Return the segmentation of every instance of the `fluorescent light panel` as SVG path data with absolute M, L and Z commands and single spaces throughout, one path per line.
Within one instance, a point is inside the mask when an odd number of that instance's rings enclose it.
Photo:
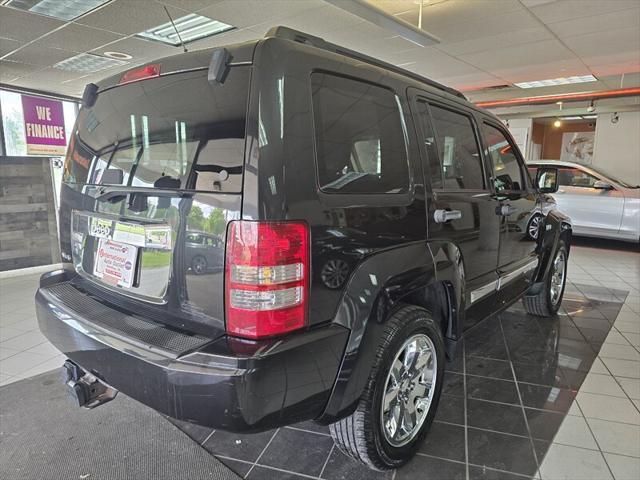
M 190 14 L 174 20 L 175 28 L 171 21 L 149 29 L 139 33 L 136 36 L 160 42 L 174 46 L 181 45 L 180 39 L 186 43 L 225 32 L 234 29 L 235 27 L 219 21 L 195 14 Z M 178 30 L 180 38 L 179 39 L 176 29 Z
M 83 53 L 54 64 L 53 67 L 60 70 L 78 72 L 84 72 L 88 73 L 95 72 L 118 66 L 127 65 L 129 62 L 111 58 L 104 57 L 87 53 Z
M 563 77 L 552 79 L 534 81 L 528 82 L 514 83 L 514 85 L 520 88 L 526 89 L 531 88 L 536 88 L 550 86 L 562 85 L 580 83 L 594 82 L 598 79 L 592 75 L 586 75 L 584 76 L 577 76 Z
M 108 2 L 110 0 L 10 0 L 7 5 L 17 9 L 28 11 L 67 21 L 74 19 Z
M 583 120 L 596 119 L 598 115 L 577 115 L 575 116 L 565 116 L 558 118 L 561 120 Z

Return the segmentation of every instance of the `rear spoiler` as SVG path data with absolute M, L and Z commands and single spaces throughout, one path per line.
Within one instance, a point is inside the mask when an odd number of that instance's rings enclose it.
M 133 67 L 137 69 L 143 69 L 151 65 L 159 65 L 161 71 L 157 76 L 162 76 L 208 69 L 208 80 L 213 84 L 219 84 L 223 83 L 228 73 L 228 68 L 233 66 L 248 65 L 253 64 L 253 54 L 258 41 L 251 41 L 212 49 L 198 50 L 193 52 L 183 53 L 155 60 L 141 66 Z M 121 85 L 122 75 L 127 72 L 121 72 L 97 83 L 91 83 L 85 86 L 82 98 L 82 107 L 90 108 L 95 104 L 98 94 Z

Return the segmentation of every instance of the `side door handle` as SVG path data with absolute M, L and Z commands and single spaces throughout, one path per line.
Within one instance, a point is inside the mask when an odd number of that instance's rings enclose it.
M 449 210 L 439 209 L 434 211 L 434 215 L 433 215 L 435 223 L 445 223 L 452 220 L 456 220 L 462 218 L 462 212 L 458 210 Z
M 517 208 L 512 206 L 508 204 L 504 204 L 497 208 L 497 212 L 496 213 L 501 216 L 509 216 L 517 212 L 518 210 Z

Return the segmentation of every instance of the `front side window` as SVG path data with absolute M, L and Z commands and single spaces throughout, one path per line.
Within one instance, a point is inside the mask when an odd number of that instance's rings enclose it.
M 481 190 L 485 188 L 480 154 L 471 120 L 468 116 L 435 106 L 431 104 L 430 108 L 436 135 L 436 139 L 445 189 L 450 190 L 466 189 L 471 190 Z
M 311 77 L 317 160 L 318 179 L 321 190 L 330 193 L 399 193 L 409 191 L 409 169 L 402 118 L 396 96 L 391 90 L 367 83 L 324 73 L 314 73 Z
M 594 185 L 598 178 L 578 168 L 569 168 L 563 167 L 558 169 L 558 185 L 563 186 L 589 188 L 593 188 Z
M 517 191 L 524 190 L 526 185 L 522 173 L 519 162 L 514 151 L 514 147 L 500 130 L 488 124 L 483 124 L 482 128 L 486 147 L 485 156 L 491 160 L 494 174 L 493 181 L 496 192 L 513 191 Z

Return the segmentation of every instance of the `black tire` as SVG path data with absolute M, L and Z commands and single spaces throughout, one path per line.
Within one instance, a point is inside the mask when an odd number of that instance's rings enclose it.
M 195 275 L 202 275 L 206 273 L 208 269 L 208 264 L 206 258 L 200 255 L 198 255 L 192 259 L 191 268 Z
M 564 255 L 563 270 L 563 282 L 558 297 L 554 299 L 552 292 L 552 282 L 554 278 L 554 266 L 552 265 L 547 276 L 544 280 L 543 288 L 535 295 L 524 295 L 523 302 L 526 312 L 532 315 L 544 317 L 550 317 L 555 315 L 559 309 L 561 304 L 566 284 L 567 269 L 568 263 L 568 251 L 566 241 L 560 240 L 558 247 L 551 261 L 555 262 L 559 255 Z
M 378 470 L 397 468 L 409 461 L 415 453 L 428 431 L 435 415 L 441 393 L 444 373 L 445 349 L 441 331 L 426 309 L 414 306 L 405 306 L 395 312 L 387 321 L 365 389 L 355 412 L 348 417 L 330 425 L 330 431 L 335 443 L 342 452 L 360 461 L 371 468 Z M 435 387 L 426 416 L 420 428 L 406 445 L 395 447 L 386 439 L 382 431 L 381 407 L 384 391 L 391 366 L 407 340 L 418 333 L 428 336 L 433 345 L 437 362 L 436 366 Z
M 536 214 L 531 217 L 526 227 L 526 238 L 532 240 L 537 240 L 540 233 L 540 228 L 542 225 L 543 219 L 544 217 L 540 214 Z M 534 235 L 533 230 L 536 230 Z

